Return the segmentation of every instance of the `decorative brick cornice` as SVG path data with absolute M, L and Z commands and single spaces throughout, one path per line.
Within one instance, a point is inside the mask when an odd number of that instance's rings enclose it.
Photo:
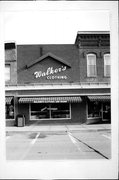
M 75 43 L 79 48 L 82 47 L 92 47 L 96 46 L 94 47 L 99 47 L 104 46 L 102 47 L 106 46 L 110 46 L 110 36 L 109 32 L 106 31 L 102 32 L 97 32 L 93 31 L 95 32 L 78 32 L 77 35 Z

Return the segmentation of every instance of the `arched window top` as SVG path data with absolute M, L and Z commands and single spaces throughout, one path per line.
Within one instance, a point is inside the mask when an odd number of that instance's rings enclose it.
M 96 53 L 87 53 L 87 57 L 96 57 Z
M 104 55 L 110 55 L 110 52 L 105 52 Z
M 87 64 L 90 65 L 96 65 L 96 55 L 91 53 L 89 54 L 87 54 Z
M 110 53 L 106 53 L 105 52 L 104 57 L 109 57 L 110 59 Z
M 106 77 L 110 77 L 110 55 L 111 54 L 107 53 L 105 54 L 104 55 L 104 76 Z
M 96 70 L 96 55 L 92 53 L 88 53 L 87 56 L 87 76 L 90 77 L 96 77 L 96 73 L 97 75 Z
M 110 65 L 110 55 L 111 54 L 107 53 L 105 54 L 104 55 L 104 64 L 106 65 Z

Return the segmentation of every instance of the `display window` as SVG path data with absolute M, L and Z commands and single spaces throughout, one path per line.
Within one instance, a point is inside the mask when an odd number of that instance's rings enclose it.
M 31 103 L 30 106 L 30 120 L 37 120 L 42 119 L 46 120 L 51 119 L 49 120 L 56 119 L 70 119 L 71 117 L 71 113 L 70 106 L 72 106 L 68 103 L 51 103 L 53 104 L 49 103 L 50 104 L 44 103 Z
M 95 102 L 88 102 L 88 118 L 101 118 L 102 116 L 102 107 L 101 102 L 93 101 Z
M 111 119 L 111 111 L 110 106 L 111 108 L 110 102 L 107 102 L 103 103 L 103 118 L 104 120 L 109 119 Z
M 88 118 L 102 118 L 102 120 L 110 120 L 111 118 L 111 103 L 109 102 L 102 102 L 94 101 L 92 102 L 88 102 L 88 109 L 87 107 L 88 111 Z
M 5 111 L 6 119 L 14 119 L 14 99 L 12 99 L 12 101 L 8 104 L 6 103 L 5 107 Z

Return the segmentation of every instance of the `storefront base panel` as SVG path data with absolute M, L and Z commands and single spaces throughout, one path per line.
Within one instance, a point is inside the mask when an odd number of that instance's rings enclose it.
M 6 120 L 6 125 L 7 127 L 14 126 L 15 126 L 15 120 Z
M 73 122 L 70 118 L 70 120 L 63 119 L 65 120 L 30 120 L 30 121 L 26 123 L 26 126 L 34 125 L 38 126 L 39 125 L 61 125 L 74 124 L 79 124 L 79 125 L 83 123 L 79 122 Z
M 95 124 L 102 123 L 102 118 L 89 118 L 91 119 L 87 119 L 86 124 Z

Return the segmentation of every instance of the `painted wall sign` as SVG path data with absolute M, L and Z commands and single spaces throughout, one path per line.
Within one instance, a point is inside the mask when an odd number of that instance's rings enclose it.
M 64 71 L 67 69 L 66 66 L 62 66 L 58 68 L 53 69 L 55 68 L 51 67 L 48 67 L 46 71 L 45 72 L 39 71 L 34 72 L 35 79 L 36 78 L 46 77 L 48 79 L 67 79 L 67 76 L 52 76 L 52 75 L 63 72 Z
M 53 79 L 67 79 L 67 76 L 47 76 L 47 78 L 48 80 Z
M 52 101 L 54 100 L 48 101 L 42 101 L 38 100 L 40 101 L 36 100 L 38 101 L 33 101 L 33 103 L 66 103 L 69 102 L 65 100 L 63 101 L 64 100 L 60 101 Z M 43 110 L 42 109 L 42 111 L 43 111 Z

